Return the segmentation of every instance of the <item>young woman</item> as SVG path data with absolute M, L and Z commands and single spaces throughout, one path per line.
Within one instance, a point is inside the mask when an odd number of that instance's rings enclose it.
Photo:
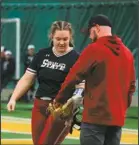
M 32 136 L 33 142 L 35 145 L 42 144 L 50 144 L 48 145 L 54 144 L 57 139 L 58 135 L 64 130 L 65 126 L 65 122 L 60 120 L 56 121 L 54 121 L 52 116 L 51 116 L 47 110 L 48 104 L 52 102 L 54 102 L 53 101 L 61 86 L 70 69 L 74 64 L 80 55 L 73 49 L 73 32 L 71 24 L 67 22 L 63 21 L 57 21 L 52 24 L 49 37 L 50 37 L 52 46 L 48 48 L 44 49 L 41 49 L 35 56 L 30 65 L 23 76 L 19 81 L 17 85 L 7 106 L 8 111 L 14 111 L 16 105 L 16 101 L 28 91 L 33 83 L 36 77 L 37 77 L 39 85 L 39 86 L 36 92 L 36 97 L 34 101 L 34 106 L 32 110 Z M 69 127 L 63 133 L 57 142 L 60 143 L 62 142 L 69 131 Z M 52 127 L 54 128 L 55 126 L 55 131 L 50 131 Z

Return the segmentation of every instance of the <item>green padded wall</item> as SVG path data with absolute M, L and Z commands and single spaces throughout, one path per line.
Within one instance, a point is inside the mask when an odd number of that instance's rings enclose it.
M 48 32 L 52 22 L 58 20 L 65 20 L 71 22 L 73 26 L 75 33 L 74 37 L 75 45 L 75 49 L 81 52 L 84 48 L 89 42 L 88 37 L 81 32 L 83 28 L 87 27 L 87 23 L 90 17 L 94 15 L 102 13 L 108 16 L 111 20 L 113 24 L 113 33 L 121 37 L 125 44 L 130 48 L 134 55 L 137 75 L 138 79 L 138 56 L 137 54 L 139 46 L 138 40 L 139 42 L 138 32 L 139 34 L 138 23 L 139 17 L 138 13 L 138 9 L 139 5 L 137 0 L 115 0 L 111 1 L 103 0 L 86 0 L 88 1 L 82 0 L 66 0 L 68 1 L 60 0 L 55 0 L 55 4 L 53 0 L 43 0 L 41 1 L 37 0 L 31 1 L 33 0 L 13 0 L 11 3 L 11 0 L 4 0 L 1 6 L 2 10 L 1 17 L 4 18 L 12 18 L 16 17 L 21 19 L 21 64 L 23 63 L 23 59 L 26 48 L 29 43 L 36 45 L 36 50 L 49 46 Z M 15 24 L 2 24 L 1 43 L 9 49 L 15 54 Z

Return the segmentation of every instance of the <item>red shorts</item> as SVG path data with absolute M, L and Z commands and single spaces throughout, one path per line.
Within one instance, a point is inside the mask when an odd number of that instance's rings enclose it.
M 70 128 L 71 127 L 65 127 L 65 121 L 59 120 L 54 119 L 47 111 L 48 104 L 52 101 L 46 101 L 38 99 L 35 99 L 34 102 L 34 106 L 32 110 L 32 137 L 34 145 L 45 144 L 54 145 L 55 143 L 60 144 L 64 139 L 69 132 Z M 62 135 L 61 133 L 62 131 Z

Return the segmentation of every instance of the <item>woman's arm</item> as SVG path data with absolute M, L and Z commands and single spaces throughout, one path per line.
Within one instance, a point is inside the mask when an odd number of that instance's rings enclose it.
M 22 97 L 30 88 L 32 85 L 35 79 L 35 77 L 36 75 L 27 71 L 26 71 L 24 75 L 22 77 L 18 82 L 15 88 L 11 97 L 11 100 L 15 100 L 15 101 Z
M 27 71 L 26 71 L 22 78 L 19 80 L 14 90 L 9 102 L 8 101 L 7 107 L 8 111 L 13 111 L 15 109 L 16 101 L 20 98 L 29 90 L 33 83 L 36 77 L 36 75 Z

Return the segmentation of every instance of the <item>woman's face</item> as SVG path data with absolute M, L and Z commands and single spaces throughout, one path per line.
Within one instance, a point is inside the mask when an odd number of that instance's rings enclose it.
M 66 52 L 67 48 L 69 47 L 69 43 L 71 39 L 71 36 L 70 31 L 66 30 L 56 30 L 54 34 L 52 36 L 53 44 L 55 48 L 58 52 L 62 53 Z

